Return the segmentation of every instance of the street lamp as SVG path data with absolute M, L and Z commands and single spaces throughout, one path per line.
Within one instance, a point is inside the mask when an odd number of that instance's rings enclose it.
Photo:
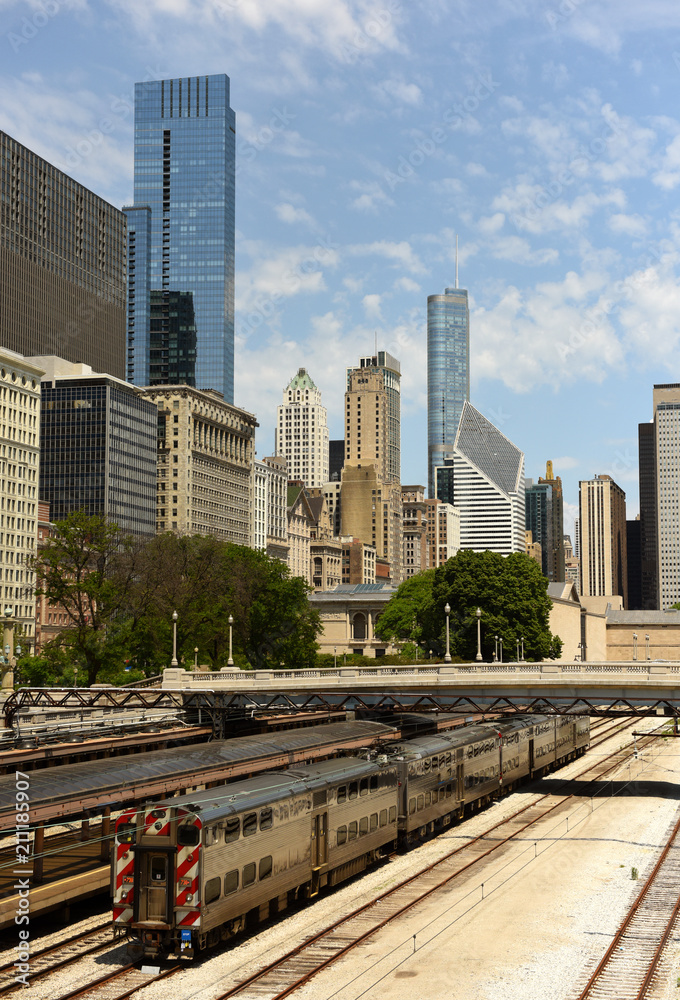
M 477 646 L 476 661 L 482 661 L 481 644 L 481 617 L 482 613 L 481 608 L 478 607 L 476 610 L 477 624 Z
M 636 661 L 637 659 L 637 645 L 638 635 L 634 632 L 632 636 L 633 640 L 633 660 Z
M 516 658 L 517 662 L 519 662 L 520 654 L 520 643 L 518 638 L 516 641 Z
M 522 663 L 524 660 L 524 637 L 522 636 L 520 640 L 521 644 L 521 657 Z
M 228 666 L 233 666 L 232 648 L 233 630 L 233 624 L 234 620 L 232 615 L 230 614 L 228 619 L 229 627 L 229 657 L 227 663 Z
M 335 646 L 334 649 L 334 669 L 337 669 L 337 646 Z
M 500 661 L 502 664 L 503 660 L 503 641 L 502 637 L 499 637 L 499 643 Z
M 77 688 L 77 678 L 78 670 L 77 666 L 74 666 L 74 688 Z
M 176 651 L 177 629 L 177 623 L 178 615 L 175 609 L 172 614 L 173 626 L 173 653 L 171 663 L 171 667 L 177 667 L 178 665 Z
M 451 663 L 450 646 L 450 614 L 451 608 L 447 601 L 444 609 L 446 617 L 446 651 L 444 659 L 446 663 Z
M 650 638 L 649 634 L 645 634 L 646 652 L 646 659 L 649 660 L 650 658 L 650 651 L 649 646 Z
M 495 644 L 494 651 L 494 661 L 498 661 L 498 635 L 494 635 Z
M 197 663 L 198 647 L 194 647 L 194 655 L 195 653 L 194 660 L 194 670 L 197 670 Z

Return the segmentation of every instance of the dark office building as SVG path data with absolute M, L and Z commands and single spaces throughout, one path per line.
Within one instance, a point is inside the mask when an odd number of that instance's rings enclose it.
M 553 474 L 553 462 L 549 460 L 546 464 L 546 478 L 539 477 L 538 485 L 546 484 L 552 486 L 552 544 L 548 564 L 548 579 L 555 582 L 562 582 L 566 579 L 564 541 L 563 495 L 562 482 L 560 477 Z
M 455 494 L 454 485 L 454 466 L 453 459 L 445 459 L 443 465 L 435 466 L 434 471 L 435 494 L 436 498 L 442 502 L 455 506 L 454 499 Z
M 638 518 L 634 520 L 626 520 L 627 554 L 627 564 L 628 610 L 642 610 L 641 535 L 641 520 Z
M 59 355 L 70 361 L 84 363 L 122 379 L 125 372 L 125 304 L 126 294 L 125 219 L 124 214 L 0 130 L 0 345 L 26 356 Z
M 658 610 L 657 504 L 656 467 L 656 427 L 654 422 L 638 424 L 640 513 L 641 579 L 641 610 Z
M 547 577 L 550 582 L 560 582 L 554 575 L 555 570 L 553 552 L 555 547 L 553 537 L 554 520 L 553 503 L 553 486 L 549 483 L 535 483 L 531 480 L 527 480 L 525 496 L 525 529 L 532 532 L 532 539 L 534 543 L 539 543 L 541 547 L 541 567 L 543 575 Z
M 149 536 L 155 534 L 157 433 L 158 410 L 155 404 L 130 385 L 107 375 L 88 372 L 87 366 L 67 365 L 59 358 L 42 358 L 38 361 L 46 371 L 41 388 L 41 419 L 40 500 L 49 502 L 51 519 L 58 522 L 73 511 L 82 510 L 90 516 L 102 514 L 118 524 L 121 529 L 139 536 Z
M 345 450 L 345 442 L 343 438 L 339 440 L 329 440 L 329 482 L 340 481 L 344 464 Z
M 184 384 L 195 387 L 196 331 L 192 292 L 150 291 L 150 385 Z

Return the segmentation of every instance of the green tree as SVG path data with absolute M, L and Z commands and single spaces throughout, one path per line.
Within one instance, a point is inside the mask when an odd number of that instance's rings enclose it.
M 423 642 L 440 655 L 445 649 L 446 603 L 450 606 L 450 651 L 465 661 L 474 661 L 477 651 L 477 608 L 481 609 L 482 656 L 491 661 L 495 645 L 494 634 L 503 638 L 504 659 L 515 659 L 517 641 L 523 638 L 525 659 L 538 660 L 559 658 L 562 646 L 561 639 L 551 633 L 549 621 L 552 604 L 547 594 L 547 582 L 536 562 L 521 552 L 504 557 L 497 553 L 462 550 L 444 565 L 413 578 L 402 585 L 388 604 L 376 628 L 381 638 L 400 638 L 399 629 L 414 617 L 414 600 L 407 585 L 420 578 L 416 615 Z
M 68 625 L 45 648 L 46 659 L 56 667 L 64 662 L 61 652 L 66 650 L 72 662 L 82 668 L 90 685 L 96 681 L 100 671 L 123 659 L 126 640 L 126 614 L 127 592 L 130 581 L 130 555 L 134 548 L 134 539 L 120 531 L 117 525 L 100 516 L 89 516 L 78 510 L 55 525 L 51 535 L 33 561 L 37 582 L 36 594 L 45 595 L 51 604 L 60 606 L 67 615 Z
M 435 569 L 430 569 L 411 577 L 402 583 L 382 612 L 375 626 L 375 634 L 383 641 L 395 640 L 399 641 L 410 640 L 415 643 L 419 643 L 425 637 L 424 626 L 429 619 L 429 614 L 432 601 L 435 575 Z

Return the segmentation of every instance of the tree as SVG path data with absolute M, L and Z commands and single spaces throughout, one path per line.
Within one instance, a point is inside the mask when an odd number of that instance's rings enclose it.
M 89 516 L 78 510 L 56 524 L 51 535 L 33 561 L 37 584 L 36 594 L 45 595 L 51 604 L 60 606 L 66 614 L 69 625 L 45 647 L 48 658 L 59 650 L 67 650 L 73 659 L 84 668 L 89 685 L 95 682 L 101 669 L 122 657 L 126 639 L 126 619 L 125 610 L 129 580 L 129 556 L 134 547 L 133 539 L 119 530 L 117 525 L 100 516 Z M 54 654 L 55 662 L 61 658 Z
M 430 569 L 413 576 L 402 583 L 395 594 L 385 607 L 375 625 L 375 633 L 382 640 L 411 640 L 417 643 L 424 637 L 424 623 L 427 618 L 432 599 L 435 570 Z
M 516 642 L 523 638 L 525 659 L 535 660 L 559 658 L 562 646 L 561 639 L 551 633 L 549 625 L 551 602 L 547 594 L 547 581 L 536 562 L 521 552 L 504 557 L 497 553 L 462 550 L 444 565 L 413 578 L 402 585 L 386 607 L 377 626 L 381 638 L 399 637 L 399 623 L 405 623 L 414 613 L 414 603 L 407 585 L 421 578 L 416 614 L 422 638 L 429 647 L 440 652 L 445 648 L 446 604 L 450 605 L 450 651 L 468 662 L 474 660 L 477 652 L 477 607 L 481 609 L 482 656 L 491 661 L 495 646 L 494 635 L 502 637 L 507 660 L 515 657 Z

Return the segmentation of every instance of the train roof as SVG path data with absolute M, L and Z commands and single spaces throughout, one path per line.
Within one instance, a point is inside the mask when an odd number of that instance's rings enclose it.
M 545 716 L 523 714 L 508 718 L 473 724 L 448 732 L 435 733 L 395 744 L 389 744 L 388 751 L 391 755 L 395 754 L 405 759 L 415 759 L 455 749 L 469 744 L 496 738 L 500 734 L 506 736 L 514 732 L 527 729 L 549 718 Z
M 280 799 L 285 794 L 292 796 L 322 790 L 336 785 L 344 780 L 359 780 L 390 768 L 386 765 L 356 757 L 347 757 L 334 760 L 321 761 L 311 765 L 299 766 L 287 771 L 266 773 L 203 791 L 170 798 L 153 804 L 153 808 L 181 809 L 200 817 L 205 826 L 231 815 L 239 814 L 246 810 L 264 807 Z

